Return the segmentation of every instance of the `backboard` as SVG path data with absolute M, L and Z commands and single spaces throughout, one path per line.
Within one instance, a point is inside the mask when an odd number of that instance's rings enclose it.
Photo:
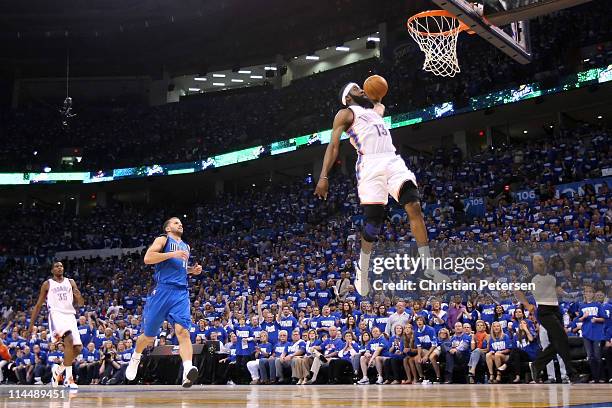
M 447 10 L 469 26 L 470 30 L 477 34 L 521 64 L 528 64 L 532 58 L 530 45 L 529 20 L 539 16 L 591 1 L 592 0 L 478 0 L 474 1 L 458 0 L 431 0 L 441 8 Z

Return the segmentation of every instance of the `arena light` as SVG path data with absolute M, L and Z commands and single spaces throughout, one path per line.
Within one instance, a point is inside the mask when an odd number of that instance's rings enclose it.
M 272 70 L 270 71 L 277 71 L 277 67 L 271 66 L 266 66 L 265 65 L 264 70 L 268 71 Z
M 263 79 L 263 76 L 259 75 L 251 75 L 250 78 L 253 79 Z
M 224 78 L 227 76 L 224 74 L 213 74 L 212 76 L 216 78 Z
M 231 79 L 231 82 L 238 83 L 242 83 L 245 81 L 241 79 Z
M 203 77 L 195 77 L 194 80 L 197 81 L 207 81 L 207 78 Z
M 367 40 L 368 41 L 380 42 L 380 38 L 378 37 L 368 37 Z
M 193 88 L 191 87 L 187 89 L 189 90 L 187 91 L 192 92 L 198 92 L 202 90 L 199 88 Z
M 33 151 L 33 155 L 36 156 L 38 153 L 38 151 Z
M 225 83 L 221 83 L 215 82 L 211 85 L 216 86 L 225 86 Z
M 346 46 L 337 46 L 336 49 L 336 51 L 341 51 L 346 52 L 350 51 L 350 48 Z
M 238 73 L 243 74 L 251 74 L 252 71 L 250 70 L 239 70 Z
M 320 59 L 320 57 L 316 55 L 308 55 L 304 58 L 306 58 L 306 60 L 311 60 L 316 61 Z
M 523 134 L 528 134 L 528 131 L 527 130 L 523 130 Z
M 602 115 L 598 115 L 597 118 L 597 119 L 601 119 L 604 117 Z

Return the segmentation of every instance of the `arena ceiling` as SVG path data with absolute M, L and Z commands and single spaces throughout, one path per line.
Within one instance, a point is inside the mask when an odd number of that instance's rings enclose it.
M 288 58 L 371 31 L 379 22 L 397 20 L 398 25 L 413 10 L 431 7 L 430 1 L 320 0 L 310 1 L 259 0 L 255 1 L 233 0 L 90 0 L 86 2 L 78 0 L 34 0 L 23 2 L 0 0 L 0 69 L 6 74 L 22 77 L 60 76 L 65 73 L 66 50 L 70 49 L 71 73 L 76 76 L 101 75 L 148 75 L 159 76 L 164 69 L 173 75 L 197 71 L 203 71 L 257 63 L 279 53 Z

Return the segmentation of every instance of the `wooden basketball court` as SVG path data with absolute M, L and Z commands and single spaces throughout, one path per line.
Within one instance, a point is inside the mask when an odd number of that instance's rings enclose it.
M 66 393 L 65 399 L 10 399 L 8 390 L 16 387 L 0 386 L 0 407 L 55 407 L 59 408 L 98 407 L 119 407 L 123 408 L 142 407 L 152 408 L 157 407 L 222 407 L 226 408 L 239 407 L 279 407 L 399 407 L 559 407 L 563 406 L 584 407 L 590 406 L 612 407 L 612 384 L 551 385 L 405 385 L 367 386 L 349 385 L 327 386 L 195 386 L 186 391 L 179 386 L 83 386 L 76 392 Z

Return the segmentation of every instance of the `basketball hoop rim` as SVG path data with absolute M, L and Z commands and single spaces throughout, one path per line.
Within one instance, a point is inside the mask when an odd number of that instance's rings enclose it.
M 406 24 L 409 31 L 415 34 L 422 36 L 449 36 L 457 34 L 463 31 L 469 31 L 469 26 L 467 25 L 457 17 L 453 14 L 446 10 L 428 10 L 416 14 L 408 18 Z M 418 19 L 428 17 L 446 17 L 453 18 L 460 22 L 457 28 L 441 32 L 423 32 L 413 28 L 413 22 Z

